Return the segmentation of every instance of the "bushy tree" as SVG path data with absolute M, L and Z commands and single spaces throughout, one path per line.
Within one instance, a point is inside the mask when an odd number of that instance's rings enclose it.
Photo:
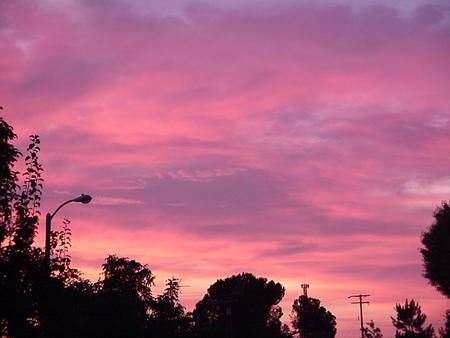
M 294 301 L 291 317 L 292 326 L 295 328 L 302 338 L 331 338 L 336 336 L 336 318 L 332 313 L 322 306 L 320 306 L 320 300 L 302 295 Z
M 396 338 L 402 338 L 400 337 L 411 338 L 434 338 L 434 330 L 431 324 L 426 327 L 424 327 L 426 319 L 426 315 L 422 313 L 420 305 L 413 300 L 410 301 L 406 300 L 404 306 L 400 304 L 396 304 L 395 309 L 397 313 L 396 318 L 391 317 L 393 324 L 397 330 L 396 331 Z
M 424 276 L 429 279 L 430 283 L 434 286 L 447 297 L 450 297 L 450 213 L 450 207 L 447 202 L 443 202 L 441 207 L 437 208 L 434 214 L 435 222 L 422 236 L 422 242 L 425 247 L 420 250 L 423 256 L 425 271 Z
M 247 338 L 279 337 L 283 336 L 280 319 L 282 312 L 278 305 L 285 293 L 284 287 L 279 283 L 262 278 L 258 278 L 250 273 L 244 273 L 219 280 L 210 286 L 207 293 L 201 301 L 197 303 L 193 313 L 196 333 L 200 337 L 224 337 Z
M 20 173 L 14 170 L 14 165 L 22 155 L 11 143 L 16 137 L 11 126 L 0 117 L 0 334 L 6 336 L 36 336 L 39 332 L 42 320 L 43 289 L 46 281 L 42 250 L 32 247 L 38 224 L 39 209 L 42 190 L 42 167 L 38 160 L 39 146 L 40 141 L 37 135 L 30 136 L 31 142 L 27 149 L 28 153 L 25 159 L 26 168 L 22 176 L 22 184 L 20 184 L 19 178 Z
M 103 291 L 113 293 L 127 293 L 132 295 L 144 302 L 149 302 L 151 299 L 151 288 L 154 283 L 154 277 L 151 271 L 147 266 L 126 257 L 119 257 L 116 255 L 109 255 L 106 259 L 106 263 L 103 264 L 103 271 L 104 279 L 99 282 Z
M 106 258 L 106 262 L 103 265 L 103 272 L 104 278 L 95 284 L 96 291 L 91 300 L 92 304 L 91 320 L 87 325 L 93 328 L 94 337 L 143 337 L 146 329 L 148 315 L 153 299 L 152 300 L 151 288 L 154 282 L 154 277 L 150 269 L 136 261 L 125 257 L 119 257 L 115 255 L 111 255 Z

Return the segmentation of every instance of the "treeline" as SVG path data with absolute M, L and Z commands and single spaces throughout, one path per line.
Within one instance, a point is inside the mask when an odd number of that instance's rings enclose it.
M 43 250 L 34 245 L 40 211 L 40 203 L 43 185 L 42 173 L 43 169 L 39 161 L 40 142 L 38 136 L 33 135 L 25 157 L 26 168 L 22 174 L 14 170 L 14 165 L 23 155 L 11 144 L 15 137 L 12 127 L 0 117 L 0 337 L 139 337 L 172 338 L 276 338 L 298 337 L 319 338 L 336 337 L 336 317 L 320 304 L 320 300 L 302 295 L 295 300 L 290 315 L 291 327 L 281 323 L 282 310 L 279 304 L 285 293 L 285 288 L 277 282 L 245 273 L 218 280 L 208 288 L 207 292 L 190 313 L 179 301 L 180 280 L 176 278 L 167 279 L 165 292 L 153 296 L 152 289 L 155 277 L 148 266 L 131 259 L 114 255 L 108 256 L 102 267 L 102 278 L 96 282 L 83 279 L 80 272 L 70 266 L 70 236 L 69 221 L 65 220 L 61 231 L 51 233 L 51 259 L 47 262 Z M 436 222 L 423 236 L 426 276 L 444 295 L 449 296 L 450 207 L 445 203 L 435 213 Z M 396 306 L 397 316 L 391 320 L 396 329 L 396 337 L 450 337 L 450 323 L 448 311 L 446 326 L 437 332 L 430 325 L 426 326 L 426 317 L 416 302 L 412 300 Z M 362 330 L 365 337 L 384 337 L 372 321 Z

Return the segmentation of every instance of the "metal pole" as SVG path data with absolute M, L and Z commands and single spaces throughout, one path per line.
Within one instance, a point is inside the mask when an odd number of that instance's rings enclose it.
M 47 213 L 46 218 L 46 227 L 45 246 L 45 263 L 48 269 L 50 270 L 50 241 L 51 225 L 52 215 L 49 213 Z
M 364 338 L 364 333 L 363 320 L 363 316 L 362 303 L 363 305 L 362 299 L 362 295 L 359 295 L 360 314 L 361 331 L 361 338 Z
M 76 201 L 76 199 L 71 199 L 61 204 L 53 213 L 54 214 L 47 213 L 46 218 L 46 228 L 45 249 L 45 258 L 44 256 L 46 266 L 47 266 L 49 272 L 50 274 L 50 245 L 51 225 L 51 221 L 52 219 L 59 210 L 64 206 L 69 203 Z

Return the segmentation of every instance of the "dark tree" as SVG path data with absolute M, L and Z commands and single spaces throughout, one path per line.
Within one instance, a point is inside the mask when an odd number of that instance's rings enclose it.
M 331 338 L 336 336 L 336 318 L 332 313 L 322 306 L 320 306 L 320 300 L 302 295 L 294 301 L 291 317 L 293 327 L 296 329 L 302 338 Z
M 103 292 L 120 293 L 128 293 L 134 296 L 143 302 L 148 302 L 151 298 L 151 288 L 154 283 L 154 277 L 150 269 L 146 266 L 134 260 L 131 260 L 125 257 L 121 258 L 115 255 L 111 255 L 106 258 L 106 262 L 103 266 L 104 279 L 100 282 Z
M 410 301 L 406 300 L 404 306 L 397 304 L 395 308 L 397 314 L 396 318 L 391 317 L 393 324 L 397 330 L 396 331 L 396 338 L 406 337 L 407 338 L 434 338 L 434 330 L 431 324 L 426 327 L 423 327 L 425 323 L 426 319 L 426 315 L 422 313 L 421 308 L 418 303 L 416 303 L 413 299 Z
M 148 315 L 152 301 L 151 287 L 153 287 L 154 277 L 148 267 L 128 258 L 120 258 L 114 255 L 111 255 L 106 258 L 106 262 L 103 266 L 104 279 L 95 284 L 97 290 L 92 300 L 90 321 L 86 325 L 91 328 L 92 337 L 144 337 Z
M 21 154 L 10 142 L 16 138 L 12 127 L 8 124 L 0 116 L 0 246 L 4 245 L 5 240 L 12 232 L 13 203 L 17 200 L 18 180 L 18 175 L 19 173 L 13 170 L 13 166 L 21 155 Z
M 22 185 L 19 180 L 19 172 L 13 170 L 13 166 L 22 155 L 10 142 L 16 138 L 12 128 L 0 117 L 0 335 L 17 337 L 34 336 L 39 334 L 43 316 L 42 311 L 43 290 L 46 279 L 43 263 L 43 255 L 40 249 L 32 247 L 38 224 L 39 209 L 42 190 L 42 167 L 38 160 L 39 146 L 40 141 L 37 135 L 30 136 L 31 141 L 25 161 L 26 169 L 22 175 Z
M 31 143 L 29 144 L 25 158 L 25 169 L 22 174 L 12 169 L 22 155 L 11 143 L 16 137 L 11 127 L 0 117 L 0 335 L 15 337 L 63 337 L 65 324 L 73 321 L 70 317 L 71 309 L 75 309 L 77 303 L 73 291 L 82 283 L 77 271 L 69 267 L 70 259 L 68 248 L 70 241 L 70 231 L 66 223 L 62 232 L 52 232 L 51 237 L 51 252 L 53 256 L 50 263 L 50 278 L 42 249 L 33 246 L 37 230 L 40 204 L 43 185 L 42 166 L 39 161 L 40 141 L 37 135 L 30 136 Z
M 52 306 L 57 307 L 58 311 L 54 311 L 55 315 L 50 322 L 55 325 L 48 328 L 46 332 L 48 337 L 56 337 L 73 338 L 84 337 L 88 338 L 109 337 L 113 338 L 118 337 L 146 337 L 149 313 L 154 302 L 151 292 L 154 278 L 149 268 L 134 260 L 112 256 L 108 256 L 103 267 L 103 279 L 94 284 L 79 279 L 64 278 L 64 281 L 73 281 L 63 288 L 58 289 L 57 293 L 52 296 L 56 300 L 51 302 Z M 59 281 L 59 278 L 52 278 L 52 281 Z M 64 247 L 60 246 L 60 251 L 64 252 Z M 151 335 L 147 337 L 157 338 Z
M 149 321 L 149 336 L 156 338 L 183 338 L 187 337 L 191 334 L 192 318 L 185 313 L 185 307 L 181 305 L 179 301 L 180 280 L 174 277 L 166 281 L 166 288 L 163 294 L 158 296 L 152 306 L 152 309 Z
M 443 202 L 441 207 L 437 208 L 434 214 L 435 222 L 422 236 L 422 241 L 424 248 L 420 250 L 423 256 L 425 271 L 424 276 L 429 279 L 430 283 L 446 296 L 450 298 L 450 213 L 450 207 L 447 202 Z
M 79 271 L 70 267 L 70 256 L 68 252 L 70 245 L 70 237 L 69 220 L 64 219 L 61 231 L 53 231 L 51 234 L 51 278 L 47 278 L 44 300 L 41 305 L 41 316 L 44 320 L 41 326 L 42 336 L 47 337 L 62 337 L 66 338 L 87 337 L 91 337 L 92 331 L 91 326 L 87 324 L 90 322 L 92 307 L 94 303 L 95 291 L 94 285 L 88 280 L 83 280 L 80 275 Z
M 380 329 L 377 326 L 376 328 L 372 319 L 371 321 L 367 323 L 368 327 L 365 327 L 363 333 L 364 337 L 367 338 L 382 338 L 383 336 Z
M 269 281 L 265 278 L 258 278 L 250 273 L 242 273 L 222 280 L 218 280 L 210 286 L 207 293 L 197 305 L 193 313 L 196 333 L 200 337 L 212 337 L 219 338 L 223 337 L 246 338 L 283 337 L 280 319 L 282 312 L 278 304 L 284 296 L 285 290 L 281 284 Z
M 446 319 L 445 326 L 439 329 L 439 333 L 441 338 L 450 338 L 450 310 L 447 310 L 445 316 Z

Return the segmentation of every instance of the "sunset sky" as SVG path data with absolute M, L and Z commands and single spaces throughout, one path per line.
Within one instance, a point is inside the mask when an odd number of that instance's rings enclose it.
M 95 281 L 107 254 L 126 256 L 147 264 L 156 276 L 155 294 L 164 288 L 164 280 L 173 275 L 183 279 L 182 302 L 190 311 L 214 281 L 243 271 L 278 281 L 286 287 L 283 321 L 288 322 L 293 300 L 301 294 L 300 283 L 310 283 L 309 295 L 318 298 L 337 318 L 338 338 L 358 337 L 358 306 L 350 304 L 349 295 L 368 292 L 371 304 L 365 307 L 365 320 L 373 319 L 388 338 L 395 332 L 390 320 L 396 303 L 415 298 L 436 328 L 442 325 L 448 301 L 423 279 L 420 235 L 433 221 L 433 210 L 450 195 L 450 4 L 446 1 L 404 1 L 156 0 L 31 0 L 0 1 L 0 104 L 5 107 L 3 116 L 19 136 L 15 145 L 24 151 L 30 134 L 41 135 L 45 185 L 42 208 L 43 214 L 83 192 L 95 197 L 90 205 L 70 204 L 53 219 L 56 231 L 65 216 L 71 220 L 73 265 Z M 42 246 L 44 233 L 41 227 L 37 243 Z

